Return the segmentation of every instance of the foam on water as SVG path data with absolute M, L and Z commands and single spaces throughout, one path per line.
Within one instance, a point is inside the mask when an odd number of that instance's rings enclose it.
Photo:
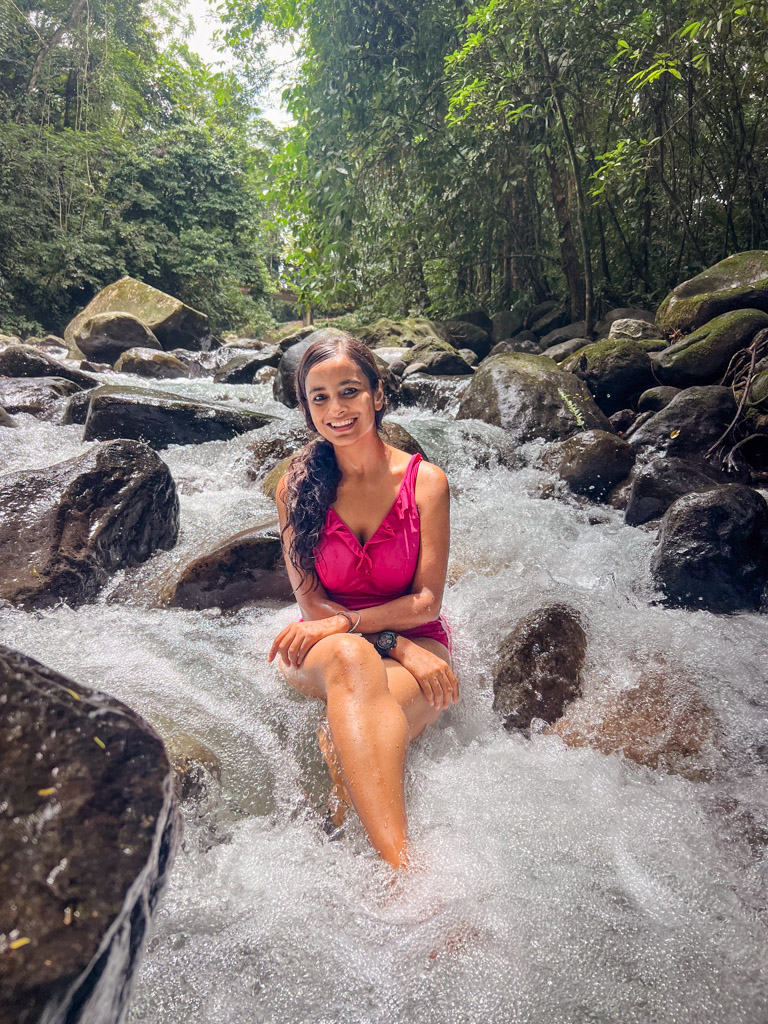
M 265 659 L 271 639 L 297 610 L 273 605 L 227 614 L 156 608 L 138 596 L 153 578 L 220 538 L 274 511 L 242 469 L 245 438 L 161 452 L 179 485 L 183 526 L 178 548 L 116 577 L 95 605 L 30 613 L 0 608 L 0 639 L 70 676 L 122 698 L 165 734 L 187 731 L 210 746 L 222 762 L 222 788 L 187 813 L 186 836 L 157 915 L 129 1013 L 129 1024 L 292 1022 L 588 1022 L 753 1022 L 768 1019 L 768 986 L 764 974 L 766 925 L 768 617 L 755 615 L 717 616 L 656 606 L 648 571 L 654 533 L 625 527 L 619 513 L 564 497 L 538 498 L 544 476 L 531 469 L 474 468 L 489 433 L 482 425 L 451 423 L 416 410 L 398 415 L 449 473 L 453 496 L 451 565 L 444 609 L 453 630 L 463 700 L 412 747 L 406 778 L 415 867 L 398 879 L 373 855 L 354 821 L 338 843 L 326 840 L 318 824 L 327 783 L 314 736 L 323 708 L 291 691 Z M 553 599 L 566 601 L 580 611 L 589 634 L 584 698 L 594 703 L 634 686 L 645 671 L 663 672 L 673 687 L 692 688 L 713 711 L 718 728 L 708 753 L 709 781 L 690 781 L 585 748 L 569 749 L 555 736 L 506 734 L 491 709 L 491 659 L 499 641 L 522 615 Z M 0 432 L 0 460 L 12 469 L 47 465 L 81 452 L 80 427 L 56 427 L 23 417 L 22 430 Z M 225 386 L 184 381 L 195 394 L 220 396 Z

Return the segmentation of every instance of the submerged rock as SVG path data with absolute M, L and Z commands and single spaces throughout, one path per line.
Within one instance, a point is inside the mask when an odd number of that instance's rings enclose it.
M 84 431 L 83 440 L 107 440 L 117 438 L 131 438 L 161 449 L 173 444 L 197 444 L 215 440 L 228 440 L 235 436 L 264 426 L 274 418 L 246 407 L 237 408 L 218 402 L 197 399 L 168 392 L 132 387 L 103 385 L 92 393 Z
M 469 383 L 473 378 L 468 375 L 435 376 L 427 373 L 413 372 L 401 382 L 399 398 L 401 404 L 408 406 L 419 405 L 435 411 L 445 411 L 458 402 L 465 393 Z
M 654 383 L 651 359 L 638 342 L 624 339 L 609 338 L 597 342 L 571 355 L 563 364 L 563 369 L 571 371 L 581 380 L 585 382 L 599 407 L 609 415 L 632 404 L 633 400 Z
M 727 370 L 730 360 L 741 349 L 749 345 L 758 331 L 768 327 L 768 313 L 755 309 L 742 309 L 723 314 L 708 322 L 690 335 L 652 356 L 657 374 L 662 383 L 683 387 L 699 384 L 706 384 L 719 380 Z
M 182 802 L 198 801 L 206 796 L 212 784 L 217 787 L 221 780 L 221 765 L 218 757 L 207 745 L 185 733 L 176 733 L 165 739 L 165 748 L 172 768 L 180 782 Z
M 643 423 L 639 420 L 627 439 L 634 448 L 649 448 L 662 453 L 682 456 L 703 454 L 718 440 L 732 420 L 736 411 L 736 403 L 730 388 L 716 386 L 690 387 L 674 396 L 659 412 L 650 414 Z
M 674 502 L 664 516 L 659 535 L 659 543 L 651 562 L 652 577 L 670 605 L 719 612 L 758 610 L 768 595 L 768 504 L 758 492 L 742 484 L 732 484 L 701 493 L 688 494 Z
M 110 312 L 129 313 L 143 323 L 154 335 L 165 350 L 177 347 L 188 349 L 204 349 L 210 346 L 211 340 L 208 317 L 170 295 L 130 277 L 124 277 L 103 289 L 67 326 L 64 335 L 68 344 L 73 344 L 76 335 L 86 321 L 98 314 Z
M 581 672 L 586 652 L 587 638 L 579 614 L 565 604 L 553 604 L 536 610 L 522 618 L 502 643 L 493 670 L 494 710 L 503 715 L 506 729 L 528 729 L 533 719 L 537 718 L 551 724 L 562 715 L 565 708 L 581 691 Z
M 565 440 L 553 444 L 543 456 L 542 463 L 544 467 L 557 473 L 574 492 L 596 501 L 602 500 L 613 487 L 630 473 L 634 460 L 634 453 L 630 445 L 615 434 L 596 430 L 580 432 Z
M 124 1020 L 138 958 L 178 843 L 180 824 L 173 776 L 160 737 L 136 713 L 116 699 L 82 686 L 8 647 L 0 646 L 0 790 L 3 794 L 0 835 L 0 939 L 4 981 L 0 987 L 0 1019 L 19 1024 Z
M 754 250 L 732 255 L 678 286 L 662 302 L 656 314 L 657 323 L 666 331 L 692 331 L 719 315 L 733 310 L 749 308 L 768 311 L 768 251 Z
M 164 600 L 169 605 L 198 610 L 213 607 L 228 609 L 269 598 L 292 600 L 292 590 L 283 560 L 279 525 L 277 519 L 270 519 L 228 537 L 184 566 L 177 580 L 165 589 Z
M 0 404 L 0 427 L 12 428 L 18 426 L 4 407 Z
M 179 506 L 175 485 L 167 466 L 148 446 L 129 440 L 120 440 L 94 446 L 84 454 L 43 469 L 11 473 L 0 478 L 0 597 L 26 607 L 45 607 L 63 600 L 75 606 L 93 598 L 115 570 L 144 562 L 155 550 L 171 548 L 176 542 L 179 526 Z
M 596 405 L 586 386 L 571 374 L 559 369 L 553 361 L 545 356 L 511 353 L 486 359 L 477 370 L 462 398 L 457 419 L 480 419 L 505 429 L 520 443 L 537 438 L 560 441 L 581 429 L 611 430 L 609 421 Z
M 0 378 L 0 403 L 10 414 L 25 413 L 44 420 L 49 420 L 53 418 L 60 400 L 81 392 L 79 386 L 71 381 L 54 377 L 30 378 Z M 82 392 L 87 396 L 88 392 Z
M 109 311 L 96 313 L 81 322 L 72 335 L 73 342 L 86 359 L 113 364 L 126 352 L 132 349 L 161 350 L 162 346 L 155 335 L 138 317 L 123 311 Z

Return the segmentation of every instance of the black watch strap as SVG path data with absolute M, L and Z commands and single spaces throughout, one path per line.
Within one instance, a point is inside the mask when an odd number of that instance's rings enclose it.
M 385 657 L 397 644 L 398 635 L 394 631 L 386 630 L 379 633 L 374 643 L 375 647 L 382 657 Z

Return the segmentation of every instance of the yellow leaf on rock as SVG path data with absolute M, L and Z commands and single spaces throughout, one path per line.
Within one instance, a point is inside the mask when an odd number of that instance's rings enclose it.
M 9 948 L 13 950 L 17 949 L 31 943 L 31 939 L 27 937 L 23 937 L 18 939 L 11 942 Z
M 670 438 L 673 439 L 679 436 L 681 430 L 678 429 L 674 430 L 670 433 Z
M 104 742 L 98 737 L 94 736 L 94 740 L 98 746 L 102 749 L 106 749 Z
M 40 796 L 48 796 L 55 793 L 55 787 L 51 787 L 49 788 L 41 789 L 36 792 Z

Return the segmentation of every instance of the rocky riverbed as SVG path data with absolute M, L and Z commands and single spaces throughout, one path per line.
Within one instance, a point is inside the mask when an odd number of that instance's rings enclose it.
M 17 402 L 0 428 L 0 547 L 15 557 L 0 567 L 0 642 L 68 678 L 126 703 L 164 738 L 184 791 L 185 836 L 159 904 L 126 1019 L 133 1024 L 199 1021 L 574 1021 L 753 1022 L 768 1014 L 766 883 L 768 738 L 765 496 L 760 443 L 760 318 L 685 341 L 733 310 L 768 308 L 753 283 L 748 307 L 712 305 L 713 315 L 669 329 L 644 310 L 608 318 L 605 341 L 581 338 L 556 307 L 482 321 L 383 323 L 364 334 L 388 368 L 393 443 L 417 449 L 446 469 L 452 489 L 452 543 L 445 611 L 454 636 L 462 699 L 411 751 L 407 780 L 416 867 L 394 887 L 353 821 L 339 842 L 328 842 L 319 824 L 327 783 L 313 737 L 323 709 L 289 690 L 264 659 L 273 635 L 293 616 L 277 551 L 269 476 L 304 438 L 287 371 L 301 352 L 302 336 L 203 351 L 200 321 L 187 350 L 155 320 L 146 376 L 115 328 L 109 353 L 133 371 L 100 368 L 97 357 L 107 351 L 104 307 L 94 313 L 90 370 L 79 370 L 72 343 L 0 347 L 0 372 L 8 382 L 67 380 L 77 387 L 34 406 Z M 748 420 L 738 419 L 740 356 L 752 347 Z M 673 357 L 696 346 L 706 353 L 700 377 L 690 384 Z M 158 354 L 172 348 L 190 375 L 158 379 Z M 727 461 L 704 457 L 733 421 Z M 18 966 L 33 949 L 4 936 Z

